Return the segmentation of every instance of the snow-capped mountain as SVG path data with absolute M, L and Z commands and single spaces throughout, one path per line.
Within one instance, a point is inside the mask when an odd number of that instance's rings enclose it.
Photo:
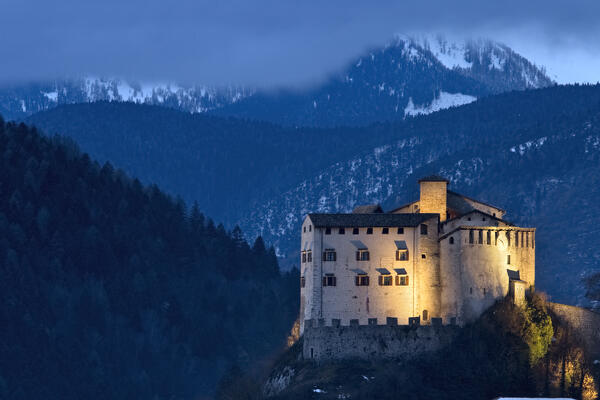
M 215 114 L 265 120 L 290 125 L 326 126 L 347 125 L 356 126 L 433 112 L 450 107 L 469 103 L 482 96 L 508 91 L 544 87 L 553 83 L 542 70 L 504 45 L 488 40 L 448 40 L 441 36 L 414 38 L 398 35 L 384 47 L 373 49 L 349 63 L 337 74 L 315 88 L 302 92 L 283 89 L 275 94 L 245 87 L 220 87 L 167 84 L 132 83 L 120 79 L 84 78 L 0 88 L 0 114 L 9 119 L 22 118 L 37 112 L 63 104 L 100 101 L 126 101 L 171 107 L 186 112 Z
M 267 120 L 288 125 L 331 126 L 344 125 L 348 126 L 367 125 L 373 122 L 400 119 L 413 115 L 430 113 L 438 110 L 471 102 L 482 96 L 508 91 L 545 87 L 553 83 L 542 70 L 504 45 L 488 40 L 449 41 L 440 36 L 416 38 L 399 36 L 382 48 L 374 49 L 349 63 L 344 70 L 317 88 L 301 93 L 283 90 L 275 94 L 258 93 L 214 112 L 220 115 L 228 115 Z
M 0 88 L 0 112 L 6 119 L 17 119 L 64 104 L 82 103 L 100 101 L 118 101 L 167 106 L 184 111 L 202 113 L 236 102 L 255 93 L 252 89 L 241 87 L 184 86 L 175 84 L 148 84 L 133 83 L 120 79 L 88 78 L 68 79 L 60 81 L 34 83 L 18 86 L 14 85 Z

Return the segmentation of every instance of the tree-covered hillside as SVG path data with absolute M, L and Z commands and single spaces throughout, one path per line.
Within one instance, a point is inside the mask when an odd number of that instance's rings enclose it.
M 238 228 L 228 233 L 222 225 L 216 226 L 195 207 L 188 209 L 183 202 L 174 200 L 154 186 L 144 186 L 108 164 L 101 166 L 79 151 L 71 140 L 45 138 L 25 125 L 6 124 L 0 119 L 0 328 L 0 399 L 58 398 L 63 399 L 194 399 L 210 394 L 219 376 L 232 364 L 246 365 L 270 354 L 281 345 L 298 313 L 298 271 L 281 274 L 272 248 L 268 250 L 259 237 L 251 248 L 243 239 Z

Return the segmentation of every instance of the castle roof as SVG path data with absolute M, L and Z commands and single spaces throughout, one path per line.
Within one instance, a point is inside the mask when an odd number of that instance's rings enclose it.
M 462 215 L 467 213 L 476 209 L 468 202 L 466 200 L 486 206 L 494 208 L 502 213 L 507 211 L 501 208 L 484 202 L 462 194 L 449 190 L 447 190 L 447 207 L 451 209 L 455 210 Z M 404 204 L 387 212 L 392 213 L 397 211 L 420 201 L 416 200 L 411 202 Z
M 352 213 L 357 214 L 362 214 L 379 213 L 383 213 L 383 211 L 382 207 L 378 204 L 373 204 L 369 205 L 361 205 L 357 206 L 353 209 Z
M 434 218 L 439 218 L 438 214 L 427 213 L 419 214 L 396 214 L 382 213 L 360 214 L 352 213 L 354 214 L 307 214 L 315 227 L 415 227 L 428 220 Z

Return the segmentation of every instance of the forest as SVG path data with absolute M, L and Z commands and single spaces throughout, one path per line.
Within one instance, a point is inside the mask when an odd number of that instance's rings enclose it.
M 24 124 L 6 123 L 0 119 L 0 163 L 3 177 L 0 188 L 0 398 L 121 399 L 202 398 L 211 395 L 221 374 L 235 365 L 243 367 L 272 356 L 281 348 L 298 312 L 298 271 L 280 272 L 273 247 L 268 249 L 260 236 L 249 246 L 238 227 L 229 231 L 203 214 L 196 205 L 188 206 L 181 200 L 172 198 L 155 186 L 146 186 L 107 163 L 101 165 L 79 150 L 73 141 L 59 137 L 48 138 Z

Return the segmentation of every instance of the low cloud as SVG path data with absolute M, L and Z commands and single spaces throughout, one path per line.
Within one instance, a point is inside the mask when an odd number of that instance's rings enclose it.
M 596 23 L 600 12 L 600 1 L 506 1 L 502 2 L 476 1 L 419 1 L 407 2 L 382 0 L 377 2 L 349 1 L 285 1 L 269 0 L 223 1 L 105 0 L 101 1 L 73 0 L 38 1 L 28 0 L 8 0 L 3 2 L 0 18 L 0 46 L 3 50 L 3 60 L 0 64 L 0 80 L 7 82 L 39 80 L 83 75 L 110 76 L 149 81 L 170 81 L 216 85 L 239 84 L 262 86 L 305 85 L 319 81 L 368 48 L 386 43 L 396 32 L 416 33 L 442 32 L 451 36 L 482 36 L 505 41 L 519 50 L 523 48 L 530 58 L 553 62 L 550 55 L 562 52 L 595 59 L 600 51 L 600 24 Z M 573 65 L 582 75 L 592 77 L 597 73 L 582 65 Z

